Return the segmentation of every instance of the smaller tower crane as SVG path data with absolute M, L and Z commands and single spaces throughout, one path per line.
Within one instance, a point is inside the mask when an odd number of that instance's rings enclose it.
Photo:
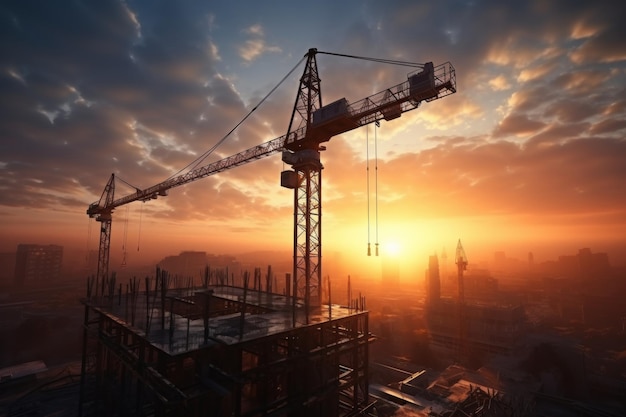
M 464 287 L 463 274 L 467 267 L 468 263 L 466 255 L 462 245 L 460 239 L 459 239 L 457 244 L 455 256 L 455 264 L 457 265 L 458 289 L 458 297 L 459 303 L 463 304 L 465 302 L 464 297 Z
M 459 351 L 458 356 L 461 361 L 466 354 L 466 328 L 465 305 L 464 282 L 464 278 L 463 276 L 464 272 L 467 268 L 468 263 L 466 255 L 460 240 L 459 238 L 457 245 L 455 256 L 455 264 L 457 265 L 458 289 L 458 328 L 459 336 L 458 345 Z

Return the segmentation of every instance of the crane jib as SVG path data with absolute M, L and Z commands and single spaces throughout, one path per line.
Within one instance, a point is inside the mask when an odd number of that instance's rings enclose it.
M 314 111 L 312 117 L 312 123 L 309 129 L 301 128 L 291 133 L 287 141 L 285 135 L 197 169 L 113 201 L 109 205 L 89 208 L 88 215 L 111 209 L 136 201 L 146 201 L 167 195 L 168 190 L 279 152 L 285 148 L 295 151 L 304 148 L 314 148 L 316 144 L 322 143 L 337 135 L 380 120 L 393 120 L 405 112 L 417 108 L 422 101 L 431 101 L 456 92 L 455 71 L 450 62 L 435 66 L 428 62 L 420 71 L 409 74 L 406 81 L 351 104 L 344 98 L 338 100 Z

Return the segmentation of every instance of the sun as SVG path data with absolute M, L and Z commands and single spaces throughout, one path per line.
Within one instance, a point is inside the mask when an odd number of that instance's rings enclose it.
M 401 253 L 401 246 L 398 242 L 394 241 L 390 241 L 385 244 L 381 244 L 382 249 L 384 254 L 385 254 L 392 257 L 399 257 Z

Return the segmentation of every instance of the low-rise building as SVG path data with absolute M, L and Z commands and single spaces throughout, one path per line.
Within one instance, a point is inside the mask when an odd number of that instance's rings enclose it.
M 23 285 L 48 281 L 58 280 L 61 275 L 61 271 L 63 256 L 63 247 L 58 245 L 19 244 L 17 248 L 14 279 L 17 285 Z

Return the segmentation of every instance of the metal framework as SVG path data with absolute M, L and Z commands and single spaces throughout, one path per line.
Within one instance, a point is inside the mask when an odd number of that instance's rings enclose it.
M 310 307 L 321 305 L 321 292 L 320 294 L 322 272 L 321 257 L 321 203 L 322 199 L 321 190 L 321 172 L 323 167 L 320 161 L 320 146 L 318 141 L 306 141 L 306 136 L 298 141 L 298 145 L 293 155 L 287 152 L 283 156 L 283 161 L 290 162 L 295 173 L 297 185 L 294 189 L 294 208 L 293 275 L 297 295 L 305 301 L 306 321 Z M 288 130 L 289 133 L 297 122 L 299 128 L 305 128 L 305 132 L 311 132 L 313 114 L 322 107 L 322 101 L 320 83 L 316 59 L 316 50 L 312 48 L 307 55 L 307 61 L 301 79 Z
M 260 291 L 246 292 L 245 288 L 211 285 L 191 290 L 187 288 L 169 288 L 167 280 L 148 284 L 147 291 L 130 291 L 123 295 L 89 295 L 85 300 L 85 354 L 83 358 L 79 415 L 178 416 L 316 416 L 343 417 L 361 415 L 372 405 L 368 393 L 369 380 L 368 369 L 370 335 L 367 312 L 334 305 L 332 315 L 315 314 L 313 323 L 292 325 L 283 323 L 291 307 L 289 297 Z M 301 305 L 297 314 L 303 314 Z
M 319 159 L 311 158 L 312 159 L 294 167 L 299 176 L 299 185 L 294 191 L 295 210 L 294 219 L 294 274 L 298 291 L 298 296 L 305 300 L 305 306 L 306 310 L 313 306 L 319 306 L 321 302 L 321 285 L 322 279 L 321 248 L 321 215 L 322 211 L 321 202 L 321 177 L 322 169 Z
M 100 228 L 99 251 L 97 275 L 96 275 L 102 282 L 103 277 L 108 277 L 110 246 L 112 223 L 112 210 L 108 210 L 99 213 L 97 219 L 101 224 Z M 115 179 L 114 174 L 112 174 L 105 188 L 101 197 L 100 202 L 104 207 L 108 207 L 112 205 L 115 191 Z

